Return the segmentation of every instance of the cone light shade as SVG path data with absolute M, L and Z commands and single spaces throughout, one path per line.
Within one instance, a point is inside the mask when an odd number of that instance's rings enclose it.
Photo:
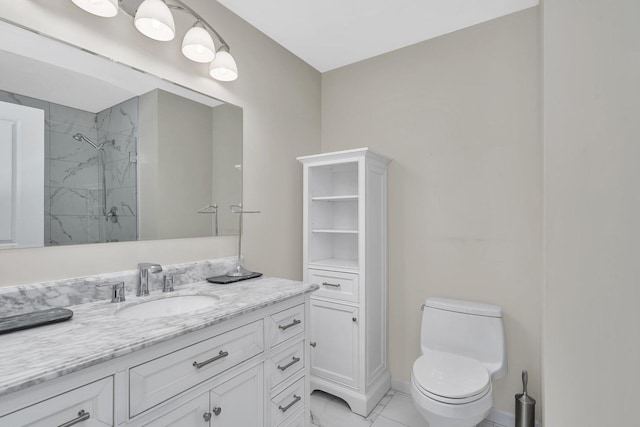
M 209 72 L 212 78 L 221 81 L 235 81 L 238 77 L 238 72 L 236 63 L 230 53 L 224 50 L 217 52 L 215 59 L 211 63 Z
M 172 40 L 175 36 L 175 25 L 173 17 L 167 5 L 161 0 L 145 0 L 139 7 L 136 13 L 134 21 L 135 26 L 141 33 L 150 38 L 160 41 L 167 41 Z
M 113 17 L 117 15 L 119 9 L 118 4 L 118 0 L 72 0 L 73 3 L 80 8 L 91 14 L 102 17 Z
M 216 56 L 214 43 L 212 38 L 206 30 L 200 26 L 195 26 L 188 30 L 183 39 L 182 46 L 182 53 L 189 59 L 195 62 L 202 63 L 212 62 Z

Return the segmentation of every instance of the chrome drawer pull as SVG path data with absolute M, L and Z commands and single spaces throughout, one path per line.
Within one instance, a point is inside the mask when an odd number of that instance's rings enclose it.
M 299 401 L 301 400 L 301 397 L 294 394 L 294 396 L 293 394 L 294 400 L 285 407 L 282 407 L 280 404 L 279 408 L 283 413 L 287 411 L 289 409 Z
M 297 319 L 294 319 L 292 323 L 289 324 L 284 326 L 280 325 L 279 326 L 279 330 L 280 328 L 283 332 L 284 331 L 289 328 L 299 324 L 301 323 L 301 321 Z
M 229 354 L 228 352 L 224 351 L 220 351 L 218 355 L 214 357 L 203 362 L 198 363 L 197 361 L 193 361 L 193 366 L 197 368 L 197 369 L 201 368 L 206 365 L 211 363 L 228 356 Z
M 214 407 L 213 409 L 213 413 L 217 416 L 219 416 L 222 410 L 222 408 L 220 407 Z
M 59 427 L 70 427 L 74 425 L 78 424 L 89 419 L 90 417 L 90 413 L 83 410 L 78 411 L 78 417 L 74 419 L 59 425 Z
M 284 371 L 302 359 L 295 357 L 293 357 L 292 361 L 287 364 L 284 366 L 282 366 L 278 365 L 277 368 L 282 371 Z
M 341 284 L 340 283 L 336 284 L 325 282 L 322 283 L 323 286 L 327 286 L 331 287 L 340 288 L 341 286 Z

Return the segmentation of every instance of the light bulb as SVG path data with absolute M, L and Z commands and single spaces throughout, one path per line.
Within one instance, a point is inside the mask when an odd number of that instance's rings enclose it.
M 214 43 L 209 33 L 198 22 L 197 24 L 188 30 L 183 39 L 182 46 L 182 53 L 189 59 L 195 62 L 204 63 L 211 62 L 216 56 Z
M 215 79 L 221 81 L 235 81 L 238 77 L 238 70 L 235 61 L 229 52 L 223 49 L 217 52 L 215 59 L 210 63 L 210 76 Z
M 155 40 L 162 41 L 167 41 L 172 40 L 175 36 L 175 25 L 173 17 L 167 5 L 161 0 L 146 0 L 139 6 L 134 19 L 134 25 L 144 35 Z
M 72 0 L 73 3 L 80 8 L 91 14 L 102 17 L 113 17 L 117 15 L 119 8 L 118 4 L 118 0 Z

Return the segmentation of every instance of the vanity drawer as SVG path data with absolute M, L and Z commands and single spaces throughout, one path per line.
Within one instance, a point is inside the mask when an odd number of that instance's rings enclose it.
M 267 371 L 271 381 L 271 389 L 297 372 L 299 372 L 305 365 L 304 348 L 305 350 L 304 341 L 300 341 L 292 345 L 287 347 L 273 354 L 267 362 L 268 366 Z
M 306 413 L 304 410 L 295 415 L 294 415 L 289 419 L 280 425 L 279 427 L 306 427 L 305 421 L 306 417 Z
M 132 368 L 129 371 L 130 390 L 129 397 L 130 406 L 129 410 L 131 418 L 164 401 L 238 364 L 262 352 L 264 348 L 263 320 L 260 320 L 187 347 Z
M 296 415 L 299 410 L 305 407 L 307 399 L 305 392 L 305 378 L 304 376 L 271 399 L 271 426 L 279 426 L 289 419 L 292 415 Z
M 308 270 L 308 281 L 321 287 L 312 294 L 316 297 L 320 297 L 353 302 L 359 302 L 359 289 L 358 274 L 311 269 Z
M 7 427 L 26 426 L 33 427 L 47 427 L 64 425 L 76 420 L 78 425 L 89 427 L 113 426 L 113 377 L 108 377 L 61 394 L 0 418 L 0 427 Z
M 293 307 L 270 316 L 269 335 L 270 345 L 272 347 L 281 343 L 292 337 L 297 335 L 305 330 L 305 308 L 304 304 L 300 304 L 300 305 Z

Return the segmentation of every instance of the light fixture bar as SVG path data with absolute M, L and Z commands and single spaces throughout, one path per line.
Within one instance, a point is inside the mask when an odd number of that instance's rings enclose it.
M 223 38 L 203 17 L 190 7 L 180 0 L 173 0 L 171 1 L 178 4 L 168 4 L 165 2 L 170 10 L 171 9 L 178 10 L 186 12 L 190 14 L 216 36 L 220 43 L 220 48 L 225 47 L 230 51 L 230 47 L 228 44 Z M 135 17 L 135 12 L 123 5 L 123 0 L 118 0 L 119 5 L 120 9 L 128 15 L 133 18 Z
M 144 35 L 152 39 L 160 41 L 171 41 L 175 36 L 175 24 L 171 9 L 183 11 L 196 20 L 196 24 L 183 36 L 182 51 L 183 55 L 192 61 L 200 63 L 210 62 L 209 73 L 212 78 L 222 81 L 232 81 L 237 79 L 238 75 L 237 65 L 230 53 L 230 46 L 218 32 L 197 12 L 181 0 L 143 0 L 137 10 L 131 10 L 124 0 L 70 0 L 86 11 L 95 15 L 107 17 L 114 16 L 113 10 L 121 10 L 126 14 L 133 18 L 136 29 Z M 107 12 L 95 7 L 94 4 L 112 5 L 112 9 Z M 217 50 L 210 33 L 217 38 L 219 45 Z

